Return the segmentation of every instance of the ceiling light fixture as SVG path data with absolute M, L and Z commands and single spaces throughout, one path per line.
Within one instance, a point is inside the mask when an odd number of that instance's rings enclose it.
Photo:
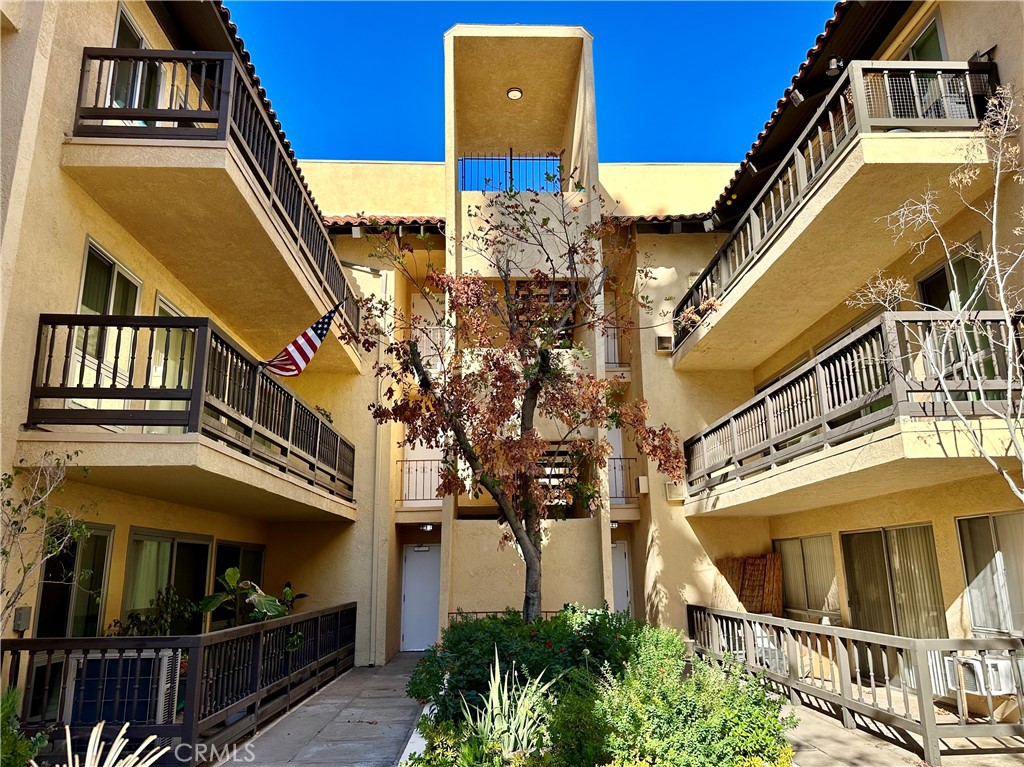
M 435 526 L 431 524 L 421 524 L 419 527 L 420 530 L 424 532 L 432 532 Z
M 508 89 L 506 94 L 509 99 L 514 101 L 519 100 L 523 97 L 523 92 L 521 88 L 516 87 L 512 87 Z
M 833 57 L 829 59 L 829 65 L 825 73 L 832 77 L 839 75 L 844 65 L 843 59 L 838 57 Z

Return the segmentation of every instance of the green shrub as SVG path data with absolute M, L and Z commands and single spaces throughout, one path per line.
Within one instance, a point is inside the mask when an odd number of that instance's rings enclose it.
M 599 692 L 599 677 L 585 667 L 570 670 L 564 677 L 559 697 L 549 708 L 549 729 L 551 736 L 551 758 L 554 767 L 579 767 L 583 765 L 606 765 L 610 759 L 605 745 L 609 733 L 605 722 L 594 714 Z
M 9 687 L 0 696 L 0 767 L 23 767 L 38 754 L 39 750 L 48 742 L 45 735 L 38 733 L 30 737 L 21 732 L 18 714 L 19 702 L 19 694 L 17 688 Z
M 633 640 L 634 656 L 621 675 L 605 674 L 594 712 L 608 729 L 606 742 L 611 764 L 615 767 L 632 767 L 637 764 L 679 767 L 787 767 L 791 763 L 792 751 L 785 738 L 785 730 L 795 722 L 781 716 L 783 700 L 768 690 L 760 678 L 745 677 L 740 666 L 684 657 L 682 639 L 672 630 L 647 627 Z
M 525 623 L 518 612 L 510 611 L 498 616 L 479 618 L 457 616 L 443 632 L 441 641 L 429 649 L 417 664 L 407 688 L 410 697 L 434 703 L 437 717 L 443 720 L 458 720 L 463 717 L 462 698 L 472 707 L 479 706 L 488 688 L 491 664 L 496 650 L 503 673 L 515 661 L 519 682 L 543 672 L 547 678 L 556 680 L 552 691 L 559 693 L 564 672 L 579 666 L 596 670 L 607 664 L 612 673 L 620 672 L 630 652 L 630 642 L 642 625 L 625 614 L 568 606 L 556 616 Z

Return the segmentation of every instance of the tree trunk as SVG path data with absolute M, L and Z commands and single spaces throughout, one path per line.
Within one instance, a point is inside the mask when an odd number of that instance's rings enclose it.
M 537 545 L 529 552 L 526 547 L 522 547 L 525 566 L 525 585 L 523 609 L 523 618 L 525 622 L 529 622 L 541 616 L 542 592 L 541 557 L 541 547 Z

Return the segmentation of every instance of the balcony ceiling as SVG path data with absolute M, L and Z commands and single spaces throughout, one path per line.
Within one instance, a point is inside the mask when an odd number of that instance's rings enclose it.
M 265 201 L 254 190 L 250 175 L 242 168 L 232 147 L 221 142 L 188 142 L 183 145 L 111 139 L 74 139 L 63 147 L 62 164 L 63 170 L 201 301 L 257 355 L 268 360 L 327 310 L 313 268 L 291 254 L 279 217 L 268 212 Z M 358 372 L 360 360 L 351 348 L 337 342 L 324 344 L 315 363 L 322 372 Z
M 580 71 L 583 36 L 588 33 L 579 28 L 522 28 L 523 33 L 535 36 L 473 36 L 456 26 L 454 33 L 454 66 L 456 147 L 460 154 L 505 154 L 511 146 L 519 154 L 541 154 L 563 148 L 567 121 L 573 114 L 575 88 Z M 522 88 L 523 98 L 517 101 L 510 100 L 505 93 L 512 87 Z M 485 27 L 490 35 L 499 35 L 501 28 Z
M 27 466 L 38 466 L 47 450 L 59 454 L 81 451 L 80 465 L 88 467 L 88 472 L 74 476 L 74 480 L 135 495 L 212 511 L 270 521 L 355 521 L 357 512 L 354 505 L 199 435 L 156 435 L 105 431 L 101 432 L 27 432 L 21 435 L 18 446 L 18 457 Z

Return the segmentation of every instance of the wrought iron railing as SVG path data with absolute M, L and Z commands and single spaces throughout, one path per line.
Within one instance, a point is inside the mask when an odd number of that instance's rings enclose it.
M 44 315 L 40 318 L 27 424 L 32 426 L 87 425 L 123 427 L 155 432 L 172 430 L 204 434 L 286 473 L 292 474 L 347 500 L 353 499 L 355 447 L 330 425 L 324 416 L 266 373 L 256 361 L 208 318 L 148 316 Z
M 899 130 L 975 130 L 998 80 L 996 65 L 984 62 L 855 62 L 851 63 L 749 208 L 732 230 L 727 240 L 677 305 L 674 314 L 674 348 L 678 348 L 700 321 L 748 269 L 764 255 L 774 238 L 826 175 L 826 171 L 860 133 Z
M 730 657 L 788 694 L 794 706 L 808 699 L 837 709 L 846 728 L 855 728 L 859 717 L 920 736 L 926 763 L 939 766 L 944 740 L 981 738 L 997 750 L 1019 750 L 1024 744 L 1024 723 L 998 717 L 999 703 L 1009 700 L 1024 711 L 1024 640 L 1017 638 L 961 639 L 919 639 L 788 620 L 765 615 L 724 611 L 696 605 L 687 605 L 689 632 L 698 652 L 716 658 Z M 980 701 L 982 712 L 970 712 L 971 697 Z
M 58 758 L 65 753 L 63 726 L 69 726 L 75 753 L 84 753 L 89 733 L 96 724 L 104 721 L 104 740 L 108 743 L 127 721 L 132 748 L 151 734 L 172 749 L 159 763 L 174 765 L 195 765 L 211 753 L 208 747 L 227 745 L 250 735 L 263 724 L 354 665 L 357 603 L 346 604 L 194 636 L 158 637 L 66 638 L 5 639 L 2 648 L 3 670 L 7 684 L 21 688 L 21 727 L 25 733 L 46 732 L 50 738 L 48 750 Z
M 625 337 L 619 327 L 610 327 L 605 330 L 604 342 L 605 344 L 605 363 L 607 368 L 629 368 L 630 362 L 628 351 L 623 348 L 624 344 L 628 341 L 628 336 Z
M 435 501 L 440 503 L 437 493 L 440 482 L 440 475 L 442 463 L 441 459 L 398 460 L 401 486 L 400 491 L 400 500 L 405 501 Z
M 1017 333 L 1016 349 L 1021 350 L 1020 327 L 1008 329 L 1000 312 L 976 312 L 947 350 L 935 347 L 952 317 L 947 312 L 892 312 L 875 317 L 684 443 L 689 488 L 702 489 L 761 472 L 806 454 L 893 423 L 899 416 L 920 417 L 991 414 L 987 404 L 973 397 L 980 392 L 991 398 L 1006 395 L 1008 333 Z M 950 398 L 949 390 L 962 390 L 962 396 Z M 967 358 L 983 364 L 962 365 Z
M 610 502 L 612 506 L 634 504 L 638 499 L 636 484 L 636 458 L 609 458 L 607 465 Z
M 230 52 L 89 48 L 85 48 L 73 134 L 77 136 L 136 139 L 229 140 L 238 150 L 261 191 L 268 210 L 275 217 L 295 256 L 300 257 L 318 275 L 329 304 L 342 303 L 342 315 L 352 329 L 359 329 L 358 298 L 345 277 L 316 204 L 302 180 L 275 123 L 270 118 L 245 69 Z
M 458 158 L 458 178 L 460 191 L 483 191 L 487 192 L 512 191 L 559 192 L 561 188 L 561 157 L 556 153 L 541 155 L 517 154 L 510 148 L 508 155 L 464 155 Z

